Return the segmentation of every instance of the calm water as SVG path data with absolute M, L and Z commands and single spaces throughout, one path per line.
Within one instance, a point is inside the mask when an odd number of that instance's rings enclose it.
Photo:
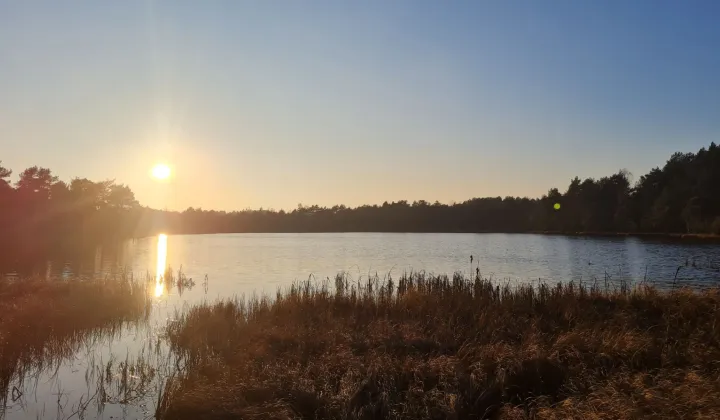
M 679 266 L 683 266 L 677 278 L 689 286 L 713 285 L 720 279 L 720 244 L 692 244 L 649 241 L 632 238 L 597 238 L 510 234 L 406 234 L 384 233 L 331 233 L 327 234 L 259 234 L 185 235 L 168 237 L 166 263 L 176 269 L 182 267 L 184 272 L 196 279 L 209 275 L 213 294 L 222 296 L 263 291 L 274 292 L 276 288 L 313 275 L 320 280 L 344 271 L 356 278 L 372 274 L 397 276 L 411 270 L 437 273 L 470 272 L 470 255 L 474 256 L 473 273 L 478 266 L 483 276 L 499 280 L 527 281 L 540 279 L 553 282 L 557 281 L 605 279 L 606 275 L 614 279 L 641 280 L 646 277 L 660 285 L 671 283 Z M 146 238 L 110 247 L 98 247 L 78 256 L 50 261 L 35 261 L 31 267 L 6 267 L 5 272 L 17 271 L 28 272 L 53 278 L 69 277 L 73 275 L 94 276 L 111 274 L 123 269 L 136 273 L 155 273 L 158 262 L 158 238 Z
M 334 234 L 243 234 L 155 237 L 131 241 L 111 247 L 101 247 L 48 260 L 11 262 L 2 267 L 2 273 L 13 276 L 33 274 L 57 281 L 77 277 L 111 276 L 123 270 L 137 274 L 154 276 L 168 267 L 181 268 L 197 285 L 184 291 L 160 286 L 152 291 L 153 307 L 149 322 L 128 325 L 115 335 L 96 337 L 79 346 L 74 356 L 25 378 L 25 382 L 17 384 L 23 396 L 13 401 L 11 393 L 4 417 L 10 419 L 65 418 L 72 414 L 79 403 L 94 395 L 97 378 L 92 372 L 104 367 L 108 360 L 135 362 L 140 359 L 157 369 L 156 378 L 144 386 L 147 395 L 124 403 L 120 397 L 89 405 L 83 418 L 152 418 L 157 390 L 172 358 L 162 340 L 162 330 L 178 309 L 182 310 L 206 300 L 261 293 L 272 293 L 296 280 L 331 278 L 339 272 L 347 272 L 354 280 L 377 274 L 382 278 L 389 274 L 395 277 L 413 270 L 441 274 L 481 272 L 482 276 L 505 282 L 547 281 L 640 280 L 647 279 L 662 287 L 672 284 L 679 266 L 678 282 L 695 288 L 720 285 L 720 244 L 685 244 L 645 241 L 633 238 L 592 238 L 506 234 L 421 234 L 339 233 Z M 139 378 L 130 378 L 138 386 Z M 207 288 L 203 284 L 206 275 L 208 279 Z

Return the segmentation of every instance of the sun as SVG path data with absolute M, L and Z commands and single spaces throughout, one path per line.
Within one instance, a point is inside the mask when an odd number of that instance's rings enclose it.
M 156 164 L 152 169 L 152 176 L 157 179 L 161 179 L 160 180 L 169 178 L 171 174 L 171 170 L 169 166 L 165 164 L 159 163 L 161 164 Z

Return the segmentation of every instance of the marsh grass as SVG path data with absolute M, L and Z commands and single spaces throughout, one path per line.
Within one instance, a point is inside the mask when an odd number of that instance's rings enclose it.
M 170 419 L 220 418 L 267 419 L 354 419 L 609 418 L 720 418 L 720 294 L 717 289 L 696 292 L 680 289 L 661 291 L 649 286 L 575 284 L 502 286 L 479 278 L 433 276 L 417 273 L 394 280 L 371 279 L 353 284 L 340 275 L 333 283 L 301 283 L 273 297 L 228 300 L 196 306 L 178 315 L 166 330 L 170 344 L 187 366 L 184 374 L 167 383 L 158 402 L 158 416 Z
M 121 271 L 120 275 L 97 279 L 79 278 L 49 280 L 36 278 L 0 280 L 0 404 L 0 418 L 4 417 L 6 407 L 37 410 L 37 416 L 44 418 L 85 418 L 91 408 L 96 407 L 98 417 L 108 405 L 128 407 L 154 406 L 167 378 L 174 375 L 178 367 L 165 341 L 157 332 L 163 331 L 164 323 L 152 326 L 151 313 L 159 287 L 165 295 L 176 288 L 178 295 L 194 287 L 195 282 L 180 270 L 174 272 L 169 266 L 161 278 L 155 278 L 149 273 L 141 278 Z M 67 369 L 75 361 L 81 362 L 70 371 L 85 369 L 85 389 L 76 385 L 69 389 L 63 384 Z M 140 340 L 141 347 L 123 355 L 118 354 L 112 343 L 119 343 L 131 336 L 131 341 Z M 38 385 L 42 381 L 44 390 L 38 395 Z M 48 393 L 47 385 L 58 388 Z
M 20 397 L 23 379 L 59 365 L 65 359 L 75 354 L 82 344 L 91 347 L 92 343 L 117 335 L 128 322 L 136 323 L 148 319 L 151 307 L 148 289 L 150 284 L 127 275 L 117 277 L 95 280 L 47 281 L 42 279 L 0 280 L 0 403 L 4 408 L 7 398 L 15 400 Z

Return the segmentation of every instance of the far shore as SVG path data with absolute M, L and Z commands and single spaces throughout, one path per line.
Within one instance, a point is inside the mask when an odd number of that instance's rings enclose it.
M 564 231 L 511 231 L 507 232 L 499 231 L 388 231 L 362 231 L 358 230 L 336 231 L 254 231 L 232 232 L 174 232 L 171 230 L 156 231 L 151 237 L 157 236 L 158 234 L 165 233 L 172 235 L 204 235 L 227 234 L 317 234 L 340 233 L 395 233 L 404 234 L 408 233 L 431 234 L 456 233 L 481 234 L 524 234 L 558 236 L 587 237 L 631 237 L 652 240 L 695 242 L 720 242 L 720 235 L 707 233 L 665 233 L 643 232 L 604 232 L 582 231 L 578 232 Z
M 678 241 L 716 241 L 720 242 L 720 235 L 704 233 L 660 233 L 638 232 L 569 232 L 547 231 L 541 231 L 539 232 L 528 232 L 535 234 L 569 236 L 605 237 L 635 237 L 643 239 L 667 240 Z

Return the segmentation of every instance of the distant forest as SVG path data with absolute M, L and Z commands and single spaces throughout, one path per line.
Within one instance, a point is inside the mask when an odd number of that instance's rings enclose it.
M 53 242 L 67 237 L 102 240 L 147 236 L 158 232 L 175 233 L 380 231 L 385 232 L 552 232 L 567 233 L 590 232 L 720 233 L 720 148 L 713 143 L 695 153 L 674 153 L 662 168 L 656 167 L 632 184 L 630 174 L 624 171 L 598 179 L 572 179 L 564 192 L 554 187 L 540 198 L 493 197 L 475 198 L 451 205 L 421 200 L 413 202 L 401 201 L 351 208 L 341 205 L 330 207 L 300 205 L 292 211 L 248 210 L 229 212 L 190 208 L 181 212 L 160 211 L 140 206 L 129 187 L 110 181 L 95 182 L 78 177 L 67 183 L 57 179 L 48 168 L 33 167 L 23 170 L 14 184 L 9 181 L 13 171 L 0 166 L 0 238 L 16 243 Z

